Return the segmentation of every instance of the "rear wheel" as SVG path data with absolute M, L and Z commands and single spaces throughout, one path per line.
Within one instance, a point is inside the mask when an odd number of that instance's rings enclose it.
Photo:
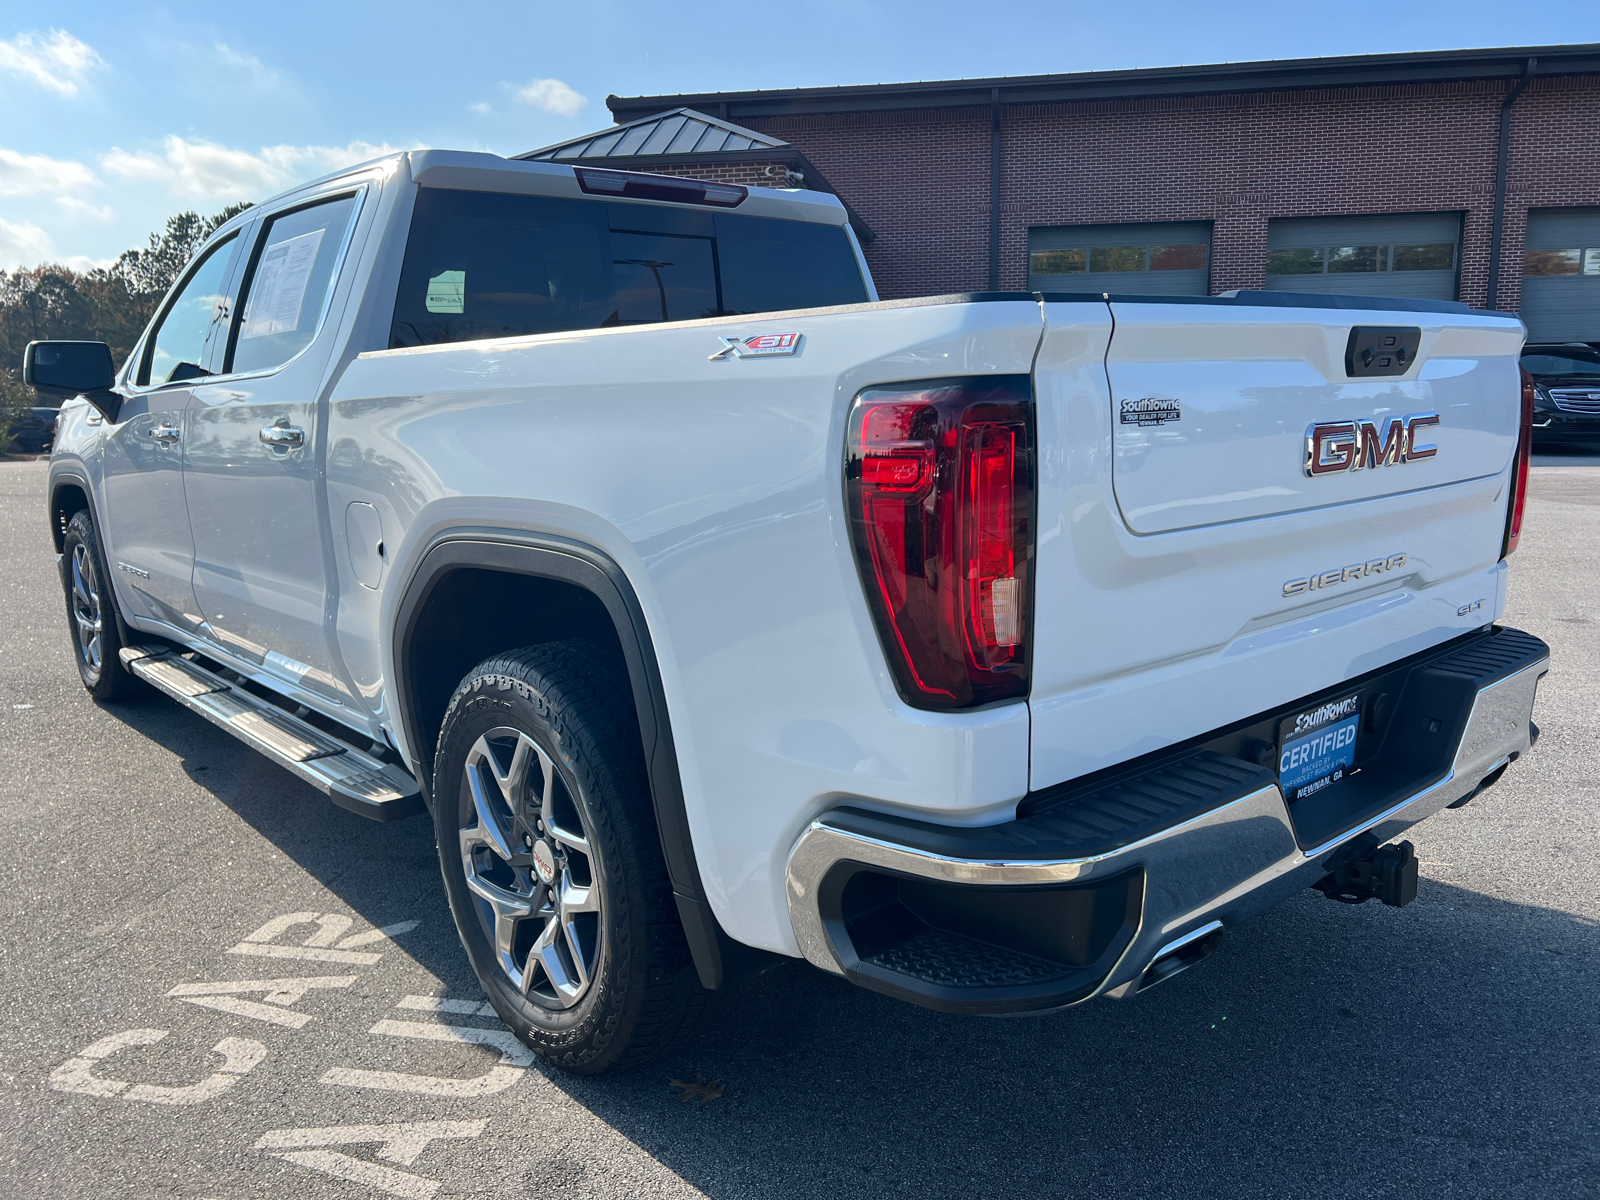
M 586 642 L 558 642 L 515 652 L 481 663 L 457 689 L 445 716 L 436 757 L 433 796 L 441 867 L 455 922 L 475 971 L 497 1013 L 534 1050 L 562 1068 L 586 1074 L 641 1060 L 662 1048 L 697 1011 L 703 997 L 678 920 L 660 849 L 627 681 L 620 665 Z
M 98 702 L 119 699 L 134 690 L 137 681 L 123 667 L 119 655 L 122 645 L 116 615 L 115 600 L 103 570 L 104 561 L 94 523 L 87 509 L 78 511 L 68 522 L 63 543 L 63 582 L 69 626 L 72 634 L 75 659 L 83 685 Z

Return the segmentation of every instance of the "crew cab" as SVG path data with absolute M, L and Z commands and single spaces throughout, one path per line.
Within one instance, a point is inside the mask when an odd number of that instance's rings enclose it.
M 1232 925 L 1309 886 L 1348 902 L 1407 903 L 1418 883 L 1407 827 L 1486 788 L 1533 745 L 1532 704 L 1549 655 L 1537 637 L 1499 625 L 1526 489 L 1531 399 L 1519 386 L 1520 321 L 1456 304 L 1249 292 L 1202 298 L 996 292 L 879 301 L 843 208 L 832 197 L 437 150 L 394 155 L 307 185 L 235 217 L 208 240 L 120 368 L 101 343 L 34 343 L 25 370 L 35 388 L 64 398 L 46 496 L 79 672 L 97 700 L 151 684 L 357 812 L 383 821 L 427 811 L 461 942 L 494 1009 L 532 1047 L 566 1069 L 593 1072 L 658 1050 L 724 980 L 784 955 L 913 1003 L 964 1013 L 1044 1012 L 1146 989 L 1208 956 Z

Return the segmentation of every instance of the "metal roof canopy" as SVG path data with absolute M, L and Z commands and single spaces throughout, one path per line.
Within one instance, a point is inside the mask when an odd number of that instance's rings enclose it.
M 636 97 L 608 96 L 606 105 L 619 122 L 681 104 L 718 113 L 722 119 L 890 110 L 990 106 L 997 98 L 1003 105 L 1185 96 L 1480 80 L 1515 80 L 1523 75 L 1529 57 L 1538 58 L 1540 77 L 1600 73 L 1600 43 L 1561 46 L 1435 51 L 963 80 Z
M 745 162 L 780 164 L 797 173 L 811 190 L 833 195 L 841 201 L 860 242 L 870 244 L 877 236 L 802 152 L 789 143 L 683 105 L 622 123 L 618 126 L 517 155 L 512 158 L 578 165 L 592 165 L 646 172 L 656 167 Z M 778 186 L 788 186 L 786 178 Z
M 711 154 L 787 147 L 789 143 L 681 105 L 663 112 L 657 107 L 651 114 L 608 129 L 515 156 L 521 160 L 564 161 L 578 159 L 649 157 Z

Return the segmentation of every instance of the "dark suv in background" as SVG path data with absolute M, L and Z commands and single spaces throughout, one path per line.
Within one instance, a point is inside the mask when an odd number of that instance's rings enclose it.
M 1600 346 L 1579 342 L 1554 344 L 1531 344 L 1524 347 L 1520 363 L 1533 377 L 1535 384 L 1534 445 L 1548 445 L 1590 443 L 1600 448 Z
M 54 441 L 58 412 L 55 407 L 36 406 L 22 409 L 9 431 L 9 447 L 23 453 L 42 453 L 50 448 Z

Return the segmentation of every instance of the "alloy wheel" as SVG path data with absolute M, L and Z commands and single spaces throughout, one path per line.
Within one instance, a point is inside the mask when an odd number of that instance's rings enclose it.
M 70 605 L 76 628 L 79 653 L 87 669 L 97 675 L 102 667 L 102 648 L 103 616 L 94 566 L 86 545 L 81 542 L 74 546 L 71 559 L 71 589 Z
M 571 1009 L 587 994 L 594 980 L 602 946 L 602 894 L 594 851 L 578 805 L 549 755 L 526 734 L 511 727 L 498 727 L 479 737 L 466 756 L 465 779 L 472 806 L 468 814 L 464 797 L 459 841 L 467 887 L 502 972 L 520 993 L 545 1008 Z

